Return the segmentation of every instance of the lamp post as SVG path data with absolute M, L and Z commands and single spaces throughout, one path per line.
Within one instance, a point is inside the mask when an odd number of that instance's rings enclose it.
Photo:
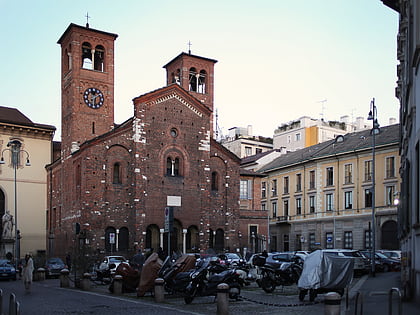
M 377 120 L 377 109 L 375 103 L 375 99 L 373 98 L 370 104 L 370 109 L 367 120 L 372 120 L 372 179 L 372 187 L 371 191 L 372 195 L 372 219 L 371 217 L 372 225 L 371 223 L 372 228 L 371 261 L 371 271 L 373 278 L 375 275 L 375 251 L 376 235 L 375 206 L 375 145 L 376 145 L 375 141 L 375 137 L 379 130 L 379 124 Z
M 25 150 L 21 150 L 22 143 L 18 140 L 12 140 L 8 142 L 7 147 L 11 147 L 3 150 L 1 154 L 0 164 L 5 164 L 4 157 L 4 152 L 8 151 L 11 155 L 11 164 L 14 170 L 14 208 L 15 224 L 15 266 L 17 271 L 18 261 L 20 257 L 19 252 L 19 248 L 18 244 L 19 240 L 18 223 L 18 216 L 17 209 L 18 211 L 17 202 L 17 169 L 20 165 L 21 152 L 26 153 L 26 161 L 25 166 L 31 166 L 29 159 L 29 153 Z

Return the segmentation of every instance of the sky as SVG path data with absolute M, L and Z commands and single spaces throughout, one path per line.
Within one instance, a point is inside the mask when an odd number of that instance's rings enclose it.
M 396 37 L 398 29 L 398 14 L 378 0 L 214 0 L 210 1 L 170 0 L 78 0 L 66 1 L 44 0 L 0 0 L 0 106 L 16 108 L 34 122 L 57 126 L 55 140 L 60 140 L 61 132 L 60 46 L 56 42 L 71 23 L 85 26 L 88 12 L 90 27 L 119 35 L 115 43 L 115 123 L 121 123 L 133 115 L 132 98 L 165 86 L 165 70 L 161 67 L 182 52 L 187 52 L 190 41 L 192 54 L 217 60 L 215 67 L 214 89 L 218 126 L 225 136 L 230 128 L 252 126 L 253 134 L 271 137 L 278 126 L 305 116 L 335 121 L 346 115 L 352 120 L 360 116 L 366 119 L 374 97 L 380 126 L 389 125 L 389 118 L 399 118 L 399 103 L 395 96 L 397 59 L 396 54 Z

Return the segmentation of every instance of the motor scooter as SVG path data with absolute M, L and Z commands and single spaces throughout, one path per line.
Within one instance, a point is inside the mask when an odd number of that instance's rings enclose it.
M 209 269 L 211 269 L 211 265 L 210 260 L 206 259 L 206 260 L 201 261 L 201 265 L 194 271 L 189 274 L 190 281 L 185 290 L 184 295 L 184 300 L 186 304 L 190 304 L 196 296 L 216 296 L 217 292 L 217 286 L 222 283 L 225 283 L 229 285 L 229 298 L 238 300 L 241 292 L 240 277 L 235 269 L 227 269 L 218 273 L 213 273 L 209 275 Z

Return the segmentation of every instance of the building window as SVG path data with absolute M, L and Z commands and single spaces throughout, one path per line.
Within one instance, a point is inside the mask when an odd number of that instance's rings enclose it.
M 219 176 L 217 172 L 212 172 L 212 173 L 211 190 L 214 191 L 218 191 L 219 189 Z M 241 192 L 242 190 L 242 180 L 241 182 Z
M 300 141 L 301 139 L 301 134 L 300 133 L 296 133 L 295 136 L 295 141 Z
M 266 211 L 267 210 L 266 207 L 266 203 L 261 203 L 261 209 L 262 211 Z
M 284 200 L 283 203 L 283 213 L 286 218 L 288 218 L 289 214 L 289 200 Z
M 92 49 L 91 45 L 87 42 L 84 42 L 82 45 L 82 59 L 81 57 L 82 63 L 82 68 L 91 70 L 93 69 L 92 58 Z
M 372 201 L 373 197 L 371 189 L 365 189 L 365 208 L 373 207 L 372 206 Z
M 365 249 L 371 249 L 372 247 L 372 232 L 369 228 L 369 230 L 365 230 L 365 237 L 364 241 L 365 245 Z
M 272 202 L 272 217 L 275 218 L 277 217 L 277 202 Z
M 394 204 L 394 199 L 395 187 L 393 186 L 386 186 L 386 205 L 389 206 L 393 206 Z
M 316 248 L 315 245 L 316 247 L 315 233 L 310 233 L 309 236 L 309 248 L 310 250 L 314 250 Z
M 296 192 L 300 192 L 302 189 L 302 184 L 301 180 L 302 178 L 301 174 L 297 174 L 296 177 Z
M 326 249 L 330 249 L 334 248 L 333 233 L 331 232 L 327 232 L 326 235 L 326 240 L 325 247 Z
M 198 93 L 205 94 L 206 92 L 206 72 L 205 70 L 201 70 L 198 79 Z
M 327 175 L 326 178 L 326 186 L 332 186 L 333 184 L 333 167 L 327 167 L 326 170 Z
M 105 50 L 103 46 L 99 45 L 95 47 L 94 58 L 94 70 L 100 71 L 102 72 L 106 71 L 104 69 L 104 62 Z
M 333 204 L 334 200 L 333 195 L 332 193 L 328 193 L 327 195 L 326 193 L 326 211 L 333 211 Z
M 296 198 L 296 213 L 297 215 L 301 215 L 302 213 L 302 209 L 301 198 Z
M 262 198 L 266 198 L 267 194 L 266 196 L 266 182 L 262 182 L 261 185 L 261 196 Z
M 353 241 L 352 232 L 350 231 L 345 231 L 344 234 L 344 249 L 353 249 Z
M 301 234 L 296 234 L 295 242 L 295 246 L 296 250 L 302 250 L 302 238 Z
M 313 170 L 309 172 L 309 189 L 315 189 L 315 180 L 316 182 L 315 175 L 315 171 Z
M 284 182 L 283 192 L 284 194 L 288 194 L 289 192 L 289 177 L 284 177 L 283 183 Z
M 252 147 L 246 146 L 245 149 L 245 156 L 251 156 L 252 154 Z
M 275 179 L 273 180 L 272 181 L 272 196 L 277 196 L 277 180 Z
M 351 184 L 353 182 L 352 177 L 352 164 L 346 164 L 345 167 L 345 175 L 344 184 Z
M 256 148 L 256 154 L 258 154 L 262 153 L 262 149 L 260 148 Z
M 345 209 L 352 209 L 353 197 L 352 191 L 347 191 L 344 193 L 345 201 Z
M 386 160 L 386 178 L 394 178 L 395 176 L 395 158 L 393 157 L 387 157 Z
M 122 183 L 121 174 L 121 167 L 120 163 L 114 163 L 113 168 L 113 184 L 120 184 Z
M 309 196 L 309 201 L 310 213 L 315 213 L 315 196 Z
M 372 160 L 368 160 L 370 161 L 365 161 L 365 165 L 364 172 L 365 181 L 372 181 L 373 171 L 372 164 Z
M 167 158 L 166 167 L 166 175 L 169 176 L 178 176 L 180 175 L 179 171 L 180 167 L 180 162 L 179 158 L 176 158 L 174 159 L 170 157 Z
M 197 92 L 197 71 L 193 66 L 189 71 L 189 91 Z
M 249 180 L 241 180 L 240 183 L 240 199 L 252 199 L 252 182 Z

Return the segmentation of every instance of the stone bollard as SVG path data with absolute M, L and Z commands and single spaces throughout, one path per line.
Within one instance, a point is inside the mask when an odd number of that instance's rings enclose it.
M 45 279 L 45 269 L 43 268 L 38 268 L 36 274 L 37 272 L 37 280 L 40 281 L 44 281 Z
M 156 278 L 158 279 L 155 279 L 155 288 L 154 286 L 155 300 L 156 302 L 160 303 L 164 301 L 164 279 L 160 278 Z
M 217 315 L 228 315 L 229 313 L 228 297 L 229 291 L 229 285 L 225 283 L 222 283 L 217 286 Z
M 82 290 L 87 291 L 89 291 L 91 288 L 91 277 L 90 273 L 84 273 L 83 276 L 82 280 L 81 285 Z
M 325 306 L 325 310 L 324 314 L 327 315 L 340 315 L 341 295 L 336 292 L 330 292 L 326 294 L 325 293 L 324 302 Z
M 122 295 L 123 291 L 123 279 L 122 275 L 115 275 L 113 279 L 113 293 L 117 295 Z
M 67 288 L 70 286 L 69 277 L 69 270 L 65 268 L 66 269 L 62 269 L 60 273 L 60 287 Z

